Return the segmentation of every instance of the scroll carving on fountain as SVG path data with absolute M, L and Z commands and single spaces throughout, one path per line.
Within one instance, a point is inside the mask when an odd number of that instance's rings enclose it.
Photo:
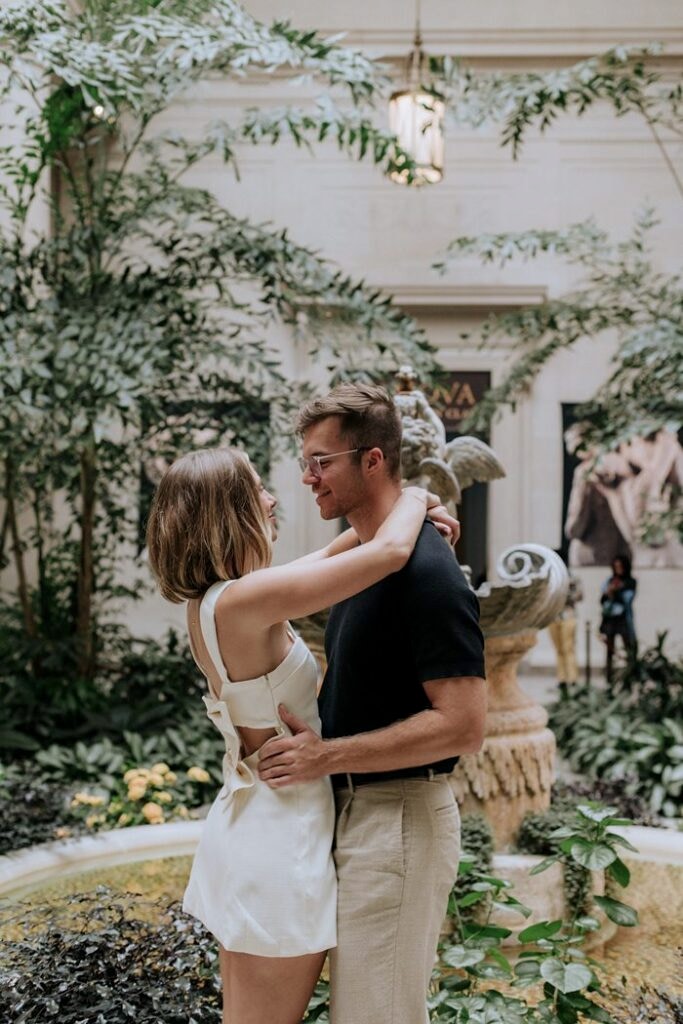
M 498 581 L 483 583 L 476 592 L 480 603 L 481 625 L 485 638 L 489 703 L 485 742 L 479 754 L 462 757 L 451 777 L 452 785 L 462 811 L 482 811 L 492 825 L 498 849 L 508 847 L 527 811 L 547 809 L 554 775 L 555 737 L 547 727 L 547 712 L 522 691 L 517 680 L 517 667 L 522 658 L 535 645 L 537 631 L 552 622 L 564 607 L 569 581 L 565 564 L 550 548 L 527 542 L 506 549 L 496 562 Z M 417 385 L 416 375 L 410 367 L 402 367 L 396 377 L 400 388 L 394 399 L 403 421 L 402 465 L 406 482 L 425 485 L 453 507 L 460 503 L 462 490 L 476 481 L 492 481 L 506 474 L 493 450 L 477 437 L 459 437 L 447 443 L 444 426 Z

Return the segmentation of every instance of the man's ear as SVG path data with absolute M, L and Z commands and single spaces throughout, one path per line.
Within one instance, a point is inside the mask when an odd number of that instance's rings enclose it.
M 374 447 L 369 450 L 366 454 L 366 460 L 365 464 L 366 470 L 369 474 L 374 475 L 383 469 L 385 462 L 384 454 L 380 448 Z

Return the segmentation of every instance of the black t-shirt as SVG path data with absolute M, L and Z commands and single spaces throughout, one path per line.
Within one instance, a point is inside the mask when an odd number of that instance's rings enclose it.
M 325 639 L 328 667 L 319 700 L 323 738 L 345 736 L 380 729 L 431 707 L 422 684 L 434 679 L 485 675 L 483 638 L 478 624 L 479 610 L 477 598 L 469 588 L 458 563 L 433 525 L 426 521 L 406 567 L 331 608 Z M 427 765 L 436 771 L 447 772 L 454 767 L 457 757 Z M 381 780 L 383 773 L 371 773 L 358 778 Z M 409 776 L 415 769 L 405 768 L 404 775 Z

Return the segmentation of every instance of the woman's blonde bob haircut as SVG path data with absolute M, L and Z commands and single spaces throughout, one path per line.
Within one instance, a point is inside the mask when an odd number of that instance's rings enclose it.
M 164 473 L 152 502 L 146 533 L 149 562 L 163 597 L 174 603 L 201 597 L 212 584 L 220 580 L 234 579 L 270 564 L 272 552 L 270 525 L 261 504 L 256 474 L 246 454 L 234 448 L 216 448 L 195 451 L 178 458 Z

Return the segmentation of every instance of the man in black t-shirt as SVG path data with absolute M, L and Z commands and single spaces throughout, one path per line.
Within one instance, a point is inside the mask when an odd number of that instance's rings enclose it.
M 264 747 L 259 774 L 274 787 L 303 782 L 329 774 L 334 784 L 337 816 L 334 854 L 338 877 L 338 945 L 330 955 L 331 1024 L 422 1024 L 427 1021 L 426 995 L 448 896 L 456 875 L 459 850 L 459 815 L 447 776 L 460 754 L 478 751 L 483 740 L 486 708 L 482 635 L 478 626 L 478 604 L 449 548 L 431 523 L 425 522 L 407 566 L 331 609 L 326 635 L 328 666 L 320 699 L 323 738 L 282 707 L 279 713 L 294 735 L 269 741 Z M 298 427 L 303 440 L 304 483 L 310 486 L 324 520 L 346 516 L 361 543 L 372 538 L 400 494 L 400 419 L 384 389 L 364 384 L 345 384 L 301 410 Z

